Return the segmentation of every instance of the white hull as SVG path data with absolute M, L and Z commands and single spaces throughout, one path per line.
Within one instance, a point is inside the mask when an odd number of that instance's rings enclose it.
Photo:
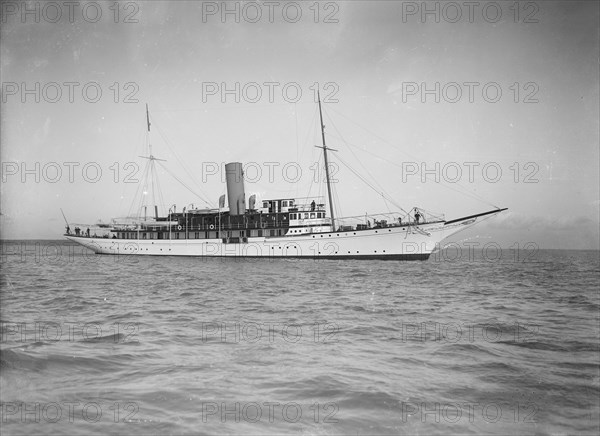
M 477 220 L 473 218 L 466 218 L 462 220 L 456 220 L 449 224 L 441 222 L 399 227 L 374 228 L 362 230 L 275 237 L 250 237 L 245 243 L 225 243 L 220 239 L 185 239 L 179 240 L 90 238 L 67 235 L 67 239 L 82 245 L 99 254 L 122 255 L 186 256 L 252 258 L 278 258 L 369 259 L 426 260 L 432 252 L 438 249 L 441 241 L 451 235 L 472 225 Z

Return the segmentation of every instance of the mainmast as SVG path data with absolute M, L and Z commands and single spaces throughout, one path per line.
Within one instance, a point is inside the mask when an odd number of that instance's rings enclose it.
M 150 128 L 151 124 L 149 120 L 149 113 L 148 104 L 146 104 L 146 108 L 147 122 L 147 128 L 149 134 L 150 132 Z
M 332 231 L 335 231 L 335 223 L 334 210 L 331 191 L 329 171 L 328 158 L 327 151 L 328 149 L 326 145 L 324 131 L 325 127 L 323 123 L 323 119 L 321 106 L 320 95 L 318 90 L 318 102 L 320 118 L 321 129 L 322 137 L 322 147 L 317 147 L 323 149 L 327 188 L 332 227 Z M 328 150 L 336 151 L 337 150 L 332 149 Z
M 148 104 L 146 104 L 147 128 L 147 132 L 148 152 L 149 156 L 138 156 L 148 160 L 148 166 L 146 171 L 144 171 L 146 179 L 145 184 L 147 185 L 148 176 L 150 176 L 151 182 L 152 198 L 154 205 L 154 212 L 155 220 L 158 220 L 158 207 L 156 203 L 155 194 L 155 186 L 154 179 L 156 175 L 156 170 L 154 161 L 166 161 L 163 159 L 158 159 L 152 155 L 152 146 L 150 140 L 150 130 L 151 124 L 149 118 L 149 113 Z M 146 193 L 142 193 L 142 203 L 144 203 L 143 196 Z M 142 206 L 146 207 L 146 205 L 142 204 Z M 158 188 L 158 182 L 157 185 Z

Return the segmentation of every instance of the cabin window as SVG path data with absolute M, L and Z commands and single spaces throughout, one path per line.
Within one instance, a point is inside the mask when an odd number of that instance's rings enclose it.
M 147 239 L 147 234 L 146 233 L 142 233 L 142 239 Z
M 322 218 L 323 217 L 323 213 L 319 212 L 317 214 L 317 218 Z
M 304 213 L 304 219 L 308 219 L 309 215 L 308 213 Z
M 290 207 L 294 206 L 294 200 L 289 200 L 289 205 Z
M 269 206 L 268 201 L 263 201 L 263 208 L 268 208 Z
M 310 218 L 313 219 L 315 218 L 315 213 L 313 212 L 311 213 L 310 214 Z
M 286 207 L 288 206 L 288 202 L 287 201 L 283 201 L 282 203 L 282 207 Z

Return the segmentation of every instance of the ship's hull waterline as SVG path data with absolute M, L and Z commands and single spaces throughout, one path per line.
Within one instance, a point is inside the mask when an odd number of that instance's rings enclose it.
M 220 239 L 172 239 L 168 240 L 146 239 L 117 239 L 95 238 L 66 235 L 67 239 L 82 245 L 98 254 L 121 255 L 180 256 L 251 258 L 365 259 L 406 260 L 427 260 L 445 238 L 474 224 L 475 219 L 466 219 L 449 225 L 443 222 L 398 227 L 370 228 L 372 229 L 275 237 L 250 237 L 245 243 L 227 243 Z

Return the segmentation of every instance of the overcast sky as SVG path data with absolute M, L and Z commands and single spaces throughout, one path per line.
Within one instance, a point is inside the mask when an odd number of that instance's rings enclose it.
M 459 237 L 497 241 L 505 247 L 532 241 L 543 248 L 599 248 L 599 2 L 569 1 L 507 2 L 476 2 L 471 11 L 465 2 L 428 2 L 431 13 L 423 15 L 422 2 L 308 2 L 288 3 L 151 1 L 121 2 L 118 14 L 112 2 L 76 2 L 72 10 L 58 1 L 58 8 L 42 2 L 2 2 L 1 54 L 2 94 L 1 119 L 1 222 L 2 238 L 60 238 L 64 228 L 60 207 L 73 223 L 90 223 L 128 214 L 137 185 L 125 182 L 128 175 L 142 180 L 145 149 L 145 104 L 150 105 L 152 154 L 167 160 L 165 167 L 214 207 L 225 188 L 221 174 L 212 174 L 212 163 L 248 162 L 246 192 L 266 199 L 323 194 L 323 184 L 311 184 L 319 158 L 320 133 L 315 121 L 314 82 L 321 87 L 328 145 L 338 150 L 331 158 L 340 165 L 335 184 L 338 211 L 346 216 L 397 210 L 342 165 L 343 160 L 380 192 L 384 191 L 406 210 L 417 206 L 450 219 L 505 206 L 510 210 L 464 233 Z M 160 167 L 161 214 L 172 204 L 206 206 L 205 202 L 177 182 Z M 416 169 L 430 169 L 426 180 Z

